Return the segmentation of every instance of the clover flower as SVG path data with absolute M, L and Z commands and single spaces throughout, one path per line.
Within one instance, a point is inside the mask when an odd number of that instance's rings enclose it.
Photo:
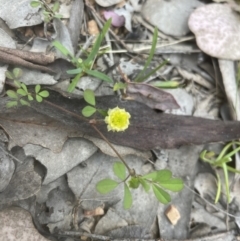
M 116 131 L 118 132 L 123 131 L 127 129 L 130 123 L 129 120 L 131 117 L 130 113 L 129 113 L 123 109 L 118 108 L 120 107 L 116 107 L 113 109 L 109 109 L 108 112 L 108 116 L 105 117 L 105 123 L 108 124 L 107 129 L 108 127 L 108 131 Z

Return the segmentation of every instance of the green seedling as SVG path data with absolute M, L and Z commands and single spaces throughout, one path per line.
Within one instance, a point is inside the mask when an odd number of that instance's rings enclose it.
M 19 81 L 19 79 L 22 75 L 22 71 L 20 68 L 16 68 L 12 70 L 14 71 L 13 72 L 7 71 L 6 73 L 6 77 L 11 80 L 13 81 L 13 85 L 16 89 L 16 91 L 12 90 L 8 90 L 6 93 L 11 99 L 12 100 L 8 101 L 6 106 L 9 108 L 11 107 L 18 106 L 18 104 L 30 106 L 30 101 L 34 101 L 34 97 L 37 102 L 42 102 L 43 98 L 45 98 L 49 96 L 49 92 L 45 90 L 41 90 L 41 86 L 36 84 L 35 89 L 35 93 L 30 92 L 25 84 Z
M 47 23 L 51 22 L 54 18 L 58 18 L 58 19 L 62 18 L 62 15 L 58 13 L 60 6 L 59 2 L 57 1 L 51 6 L 50 6 L 43 0 L 35 0 L 30 2 L 31 7 L 36 8 L 36 7 L 40 7 L 44 16 L 44 22 Z
M 98 36 L 90 52 L 86 58 L 87 59 L 75 58 L 60 42 L 56 41 L 55 41 L 51 44 L 57 49 L 65 56 L 69 58 L 69 59 L 76 68 L 71 70 L 68 70 L 67 73 L 75 76 L 72 80 L 71 84 L 68 87 L 68 91 L 71 92 L 74 90 L 77 84 L 82 76 L 87 75 L 95 77 L 104 81 L 112 83 L 113 81 L 110 77 L 101 72 L 92 69 L 95 61 L 98 55 L 101 44 L 111 24 L 111 20 L 108 20 L 105 24 L 102 29 L 102 31 Z
M 229 180 L 228 173 L 229 171 L 235 173 L 240 173 L 240 171 L 233 168 L 228 165 L 232 160 L 232 158 L 236 153 L 240 151 L 240 142 L 235 142 L 230 143 L 225 146 L 219 155 L 216 155 L 214 152 L 205 150 L 201 152 L 200 157 L 203 161 L 209 163 L 212 167 L 217 168 L 219 167 L 223 169 L 225 182 L 226 191 L 227 199 L 228 203 L 230 203 L 230 199 Z M 219 176 L 216 171 L 217 181 L 217 191 L 215 199 L 216 204 L 219 200 L 221 192 L 221 180 Z M 236 148 L 233 148 L 235 144 Z
M 133 82 L 142 82 L 147 79 L 161 68 L 168 62 L 167 60 L 165 61 L 154 69 L 148 73 L 146 75 L 146 71 L 150 64 L 153 58 L 156 48 L 158 35 L 158 31 L 156 27 L 155 27 L 153 36 L 153 40 L 151 49 L 149 55 L 143 68 L 139 73 L 135 79 L 134 78 Z
M 115 162 L 113 166 L 113 171 L 116 177 L 121 180 L 117 181 L 108 178 L 102 180 L 97 183 L 96 188 L 98 192 L 102 194 L 106 194 L 112 191 L 120 185 L 124 185 L 124 190 L 123 205 L 125 209 L 129 209 L 132 206 L 133 200 L 131 189 L 136 189 L 140 187 L 147 193 L 152 189 L 153 192 L 158 201 L 164 204 L 171 202 L 171 197 L 169 193 L 164 190 L 174 191 L 172 192 L 178 192 L 182 190 L 184 185 L 182 180 L 178 178 L 173 178 L 171 171 L 167 170 L 161 170 L 150 173 L 146 175 L 140 175 L 136 174 L 134 170 L 127 167 L 121 162 Z M 128 174 L 126 173 L 128 169 Z
M 83 116 L 88 117 L 92 116 L 96 111 L 100 113 L 101 115 L 105 117 L 107 115 L 107 111 L 100 109 L 96 108 L 96 104 L 94 92 L 92 90 L 88 89 L 86 89 L 83 94 L 84 100 L 90 105 L 85 106 L 82 110 L 82 112 Z
M 156 48 L 158 35 L 158 31 L 156 27 L 155 26 L 153 37 L 152 46 L 149 55 L 143 68 L 139 73 L 136 78 L 131 81 L 133 83 L 143 82 L 148 79 L 148 78 L 154 74 L 161 68 L 168 63 L 168 60 L 166 60 L 158 66 L 152 70 L 148 72 L 146 71 L 150 65 L 154 55 Z M 178 88 L 180 85 L 181 84 L 177 81 L 158 81 L 151 85 L 160 88 Z M 126 83 L 116 83 L 113 88 L 114 91 L 122 89 L 126 89 L 128 81 L 129 83 L 130 81 L 124 75 L 122 72 L 123 78 L 124 78 Z

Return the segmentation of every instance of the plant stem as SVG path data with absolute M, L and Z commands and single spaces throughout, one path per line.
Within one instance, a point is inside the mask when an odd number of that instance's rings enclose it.
M 92 122 L 91 124 L 92 126 L 99 134 L 107 143 L 116 154 L 126 167 L 128 171 L 131 176 L 135 176 L 135 170 L 130 168 L 127 164 L 126 161 L 125 161 L 114 147 L 107 139 L 98 129 Z
M 136 175 L 135 170 L 130 168 L 125 161 L 114 147 L 102 133 L 98 129 L 94 124 L 94 122 L 89 121 L 87 118 L 80 116 L 79 115 L 74 113 L 59 106 L 52 103 L 52 102 L 45 100 L 43 101 L 47 103 L 50 105 L 55 107 L 56 108 L 66 112 L 78 118 L 79 119 L 83 120 L 89 123 L 102 138 L 103 140 L 107 142 L 107 143 L 110 147 L 116 154 L 126 167 L 128 171 L 131 176 L 135 176 Z

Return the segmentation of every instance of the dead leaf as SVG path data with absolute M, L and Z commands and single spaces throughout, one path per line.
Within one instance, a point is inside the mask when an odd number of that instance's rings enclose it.
M 31 240 L 44 241 L 48 241 L 48 239 L 47 239 L 38 233 L 38 232 L 35 228 L 34 224 L 33 224 L 31 215 L 25 210 L 21 208 L 15 207 L 11 207 L 0 212 L 0 224 L 1 222 L 0 231 L 0 235 L 1 239 L 5 241 L 16 240 Z
M 4 191 L 0 193 L 0 204 L 5 204 L 9 202 L 26 199 L 34 195 L 40 190 L 41 186 L 41 178 L 34 170 L 34 162 L 33 158 L 28 158 L 25 162 L 25 163 L 18 166 L 9 184 Z
M 138 102 L 143 103 L 153 109 L 156 109 L 164 111 L 170 109 L 178 109 L 179 105 L 171 94 L 161 90 L 160 89 L 147 84 L 142 83 L 138 84 L 134 83 L 128 83 L 127 88 L 127 97 L 124 99 L 134 100 Z
M 58 122 L 51 118 L 38 113 L 32 109 L 28 108 L 20 108 L 22 109 L 16 112 L 11 112 L 1 117 L 0 124 L 10 137 L 9 144 L 8 148 L 10 149 L 15 146 L 23 146 L 29 143 L 42 146 L 52 150 L 54 152 L 60 152 L 68 136 L 68 132 L 64 129 L 64 125 Z M 51 135 L 48 134 L 51 133 Z

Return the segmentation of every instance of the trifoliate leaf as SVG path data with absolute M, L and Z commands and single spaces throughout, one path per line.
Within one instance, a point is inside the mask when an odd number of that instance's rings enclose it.
M 88 103 L 94 106 L 95 106 L 96 102 L 95 104 L 95 96 L 93 91 L 89 89 L 86 89 L 83 94 L 84 100 Z
M 16 80 L 14 80 L 14 84 L 17 88 L 21 88 L 21 82 Z
M 132 195 L 130 191 L 128 185 L 127 187 L 126 183 L 124 183 L 124 198 L 123 203 L 124 209 L 129 209 L 132 205 Z
M 38 103 L 39 101 L 39 103 L 43 101 L 43 99 L 40 95 L 36 95 L 36 99 Z
M 18 68 L 14 68 L 13 70 L 13 74 L 16 79 L 20 78 L 21 77 L 23 72 L 22 69 Z
M 139 183 L 139 178 L 137 177 L 131 177 L 131 178 L 129 182 L 129 187 L 135 189 L 137 189 L 139 187 L 140 181 Z
M 149 173 L 141 177 L 145 178 L 143 179 L 148 179 L 155 180 L 157 176 L 157 171 L 155 171 L 150 173 Z
M 154 184 L 152 185 L 153 191 L 156 197 L 159 201 L 160 202 L 164 204 L 166 204 L 170 202 L 171 200 L 171 198 L 169 194 L 168 193 L 158 186 Z
M 31 1 L 30 6 L 31 4 L 31 7 L 35 8 L 41 5 L 41 2 L 37 1 Z
M 21 83 L 21 87 L 27 94 L 28 92 L 27 86 L 23 83 Z
M 42 91 L 37 94 L 40 95 L 40 96 L 45 98 L 49 96 L 49 92 L 45 90 Z
M 154 181 L 165 180 L 166 180 L 170 179 L 172 175 L 171 171 L 163 169 L 164 170 L 155 171 L 150 173 L 143 176 L 144 179 L 150 179 Z
M 31 94 L 28 94 L 28 100 L 31 101 L 34 99 Z
M 19 89 L 18 88 L 17 93 L 23 96 L 26 96 L 27 94 L 27 92 L 23 89 Z
M 160 170 L 158 171 L 157 172 L 157 176 L 155 180 L 155 181 L 160 183 L 161 182 L 171 179 L 172 175 L 172 172 L 169 170 Z
M 18 105 L 18 102 L 16 101 L 9 101 L 8 103 L 7 101 L 6 107 L 9 108 L 13 107 Z
M 177 192 L 183 189 L 184 185 L 183 186 L 183 181 L 179 178 L 173 178 L 171 179 L 159 182 L 159 185 L 164 188 L 174 192 Z
M 39 90 L 40 92 L 41 86 L 39 84 L 35 86 L 35 93 L 38 94 Z
M 14 99 L 18 99 L 18 96 L 16 92 L 12 90 L 9 90 L 6 92 L 9 97 Z
M 150 185 L 147 181 L 142 178 L 139 178 L 139 181 L 140 183 L 143 187 L 146 192 L 148 192 L 150 189 Z
M 92 115 L 96 112 L 96 108 L 95 108 L 91 106 L 87 106 L 83 108 L 82 111 L 82 115 L 86 117 L 90 117 Z
M 20 103 L 23 105 L 27 106 L 31 106 L 29 105 L 31 104 L 23 99 L 20 99 Z
M 6 71 L 5 74 L 5 75 L 8 79 L 12 79 L 13 81 L 14 77 L 13 75 L 10 71 Z
M 96 186 L 97 191 L 102 194 L 106 194 L 110 192 L 115 189 L 118 185 L 118 182 L 115 181 L 111 179 L 104 179 L 100 181 L 99 181 Z
M 125 165 L 121 162 L 115 162 L 113 166 L 113 169 L 114 173 L 119 179 L 124 180 L 125 180 L 126 176 L 126 169 Z

